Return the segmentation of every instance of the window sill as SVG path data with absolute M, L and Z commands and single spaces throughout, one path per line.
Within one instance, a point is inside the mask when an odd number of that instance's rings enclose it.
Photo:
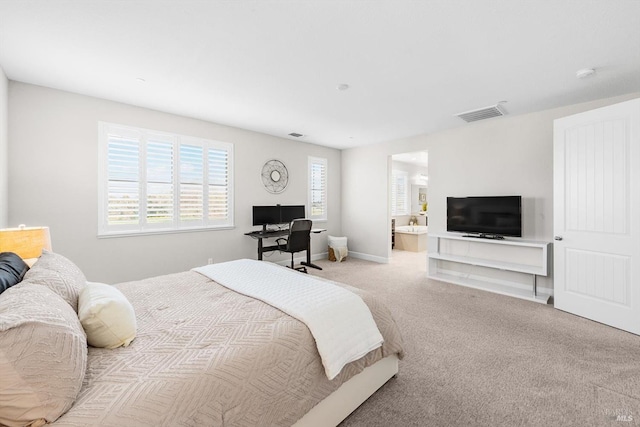
M 151 235 L 174 234 L 200 232 L 205 232 L 223 230 L 230 230 L 235 229 L 235 226 L 223 226 L 219 227 L 206 227 L 190 228 L 166 230 L 157 230 L 135 231 L 130 231 L 114 232 L 98 234 L 96 238 L 100 239 L 142 236 Z

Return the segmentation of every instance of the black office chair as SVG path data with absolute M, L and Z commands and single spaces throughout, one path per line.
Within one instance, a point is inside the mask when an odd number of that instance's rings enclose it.
M 312 227 L 312 221 L 307 219 L 294 219 L 289 225 L 289 233 L 287 238 L 279 238 L 275 240 L 281 252 L 286 252 L 291 253 L 291 263 L 290 268 L 307 273 L 306 267 L 302 266 L 295 268 L 294 265 L 294 254 L 298 252 L 309 250 L 310 238 L 310 231 Z

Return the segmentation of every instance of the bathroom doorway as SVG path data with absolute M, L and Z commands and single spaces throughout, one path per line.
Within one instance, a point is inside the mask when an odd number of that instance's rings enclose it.
M 391 207 L 391 230 L 392 258 L 411 252 L 426 255 L 428 226 L 428 155 L 427 150 L 391 155 L 390 195 Z

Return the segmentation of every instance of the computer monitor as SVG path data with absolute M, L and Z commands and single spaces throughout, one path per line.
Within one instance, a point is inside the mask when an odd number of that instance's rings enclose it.
M 280 207 L 281 223 L 289 223 L 295 219 L 305 218 L 305 205 L 286 205 Z
M 253 206 L 253 225 L 266 227 L 267 225 L 288 224 L 295 219 L 305 218 L 305 205 L 276 205 L 274 206 Z
M 271 224 L 280 224 L 280 206 L 253 206 L 253 225 L 256 226 L 260 225 L 265 226 Z

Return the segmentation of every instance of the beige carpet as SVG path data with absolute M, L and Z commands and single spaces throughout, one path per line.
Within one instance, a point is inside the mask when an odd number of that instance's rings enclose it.
M 383 298 L 393 313 L 404 335 L 406 358 L 400 362 L 400 372 L 340 425 L 346 426 L 573 426 L 640 425 L 640 337 L 539 304 L 426 279 L 426 255 L 394 251 L 392 264 L 380 264 L 349 258 L 341 263 L 317 261 L 324 271 L 310 269 L 310 273 L 365 289 Z

